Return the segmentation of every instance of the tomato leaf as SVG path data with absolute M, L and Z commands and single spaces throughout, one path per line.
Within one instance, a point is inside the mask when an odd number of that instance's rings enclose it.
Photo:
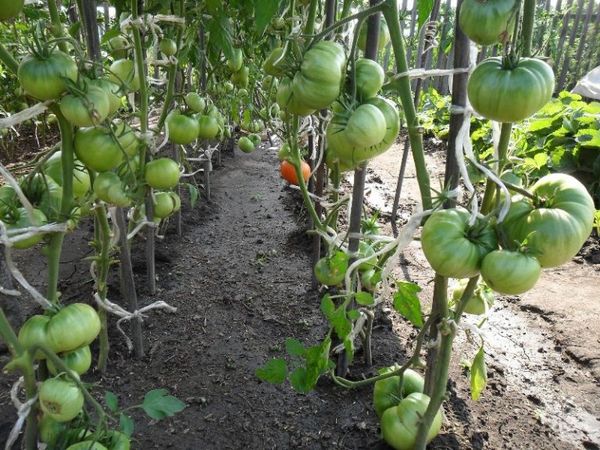
M 326 294 L 322 299 L 320 307 L 321 311 L 324 315 L 324 316 L 328 318 L 333 314 L 335 310 L 335 306 L 329 295 L 330 294 Z
M 581 144 L 582 146 L 587 147 L 591 147 L 600 148 L 600 129 L 597 130 L 593 129 L 582 129 L 577 132 L 576 137 L 577 142 Z
M 148 416 L 155 420 L 159 420 L 166 417 L 170 417 L 183 410 L 186 406 L 182 401 L 173 396 L 169 395 L 167 389 L 156 389 L 151 391 L 150 391 L 145 395 L 142 407 Z
M 192 208 L 194 208 L 199 198 L 199 192 L 198 188 L 194 185 L 189 183 L 185 183 L 188 189 L 188 190 L 190 197 L 190 204 Z
M 256 33 L 258 36 L 262 35 L 267 26 L 270 22 L 274 15 L 278 12 L 281 0 L 254 0 L 255 10 L 255 20 L 254 25 Z
M 471 395 L 474 400 L 478 400 L 482 392 L 485 388 L 487 383 L 487 371 L 484 356 L 485 358 L 483 345 L 481 346 L 474 359 L 470 369 L 470 375 Z
M 418 28 L 420 29 L 422 25 L 426 22 L 430 15 L 433 8 L 433 0 L 417 0 L 418 14 Z
M 105 402 L 108 409 L 112 412 L 117 412 L 118 408 L 118 399 L 116 395 L 112 392 L 110 391 L 106 391 L 105 394 Z
M 359 311 L 355 309 L 352 309 L 347 311 L 347 315 L 350 320 L 355 321 L 360 317 L 360 313 Z
M 282 359 L 270 359 L 263 367 L 256 369 L 255 373 L 257 377 L 272 384 L 280 384 L 284 382 L 287 376 L 288 372 L 286 361 Z
M 214 17 L 209 23 L 207 28 L 210 36 L 210 41 L 212 45 L 222 50 L 226 58 L 230 59 L 233 55 L 232 37 L 231 28 L 231 23 L 228 17 L 223 16 L 221 17 Z
M 289 355 L 294 356 L 304 356 L 305 352 L 306 351 L 304 346 L 299 340 L 291 338 L 287 338 L 285 342 L 286 350 Z
M 306 376 L 306 369 L 303 367 L 297 367 L 291 374 L 289 379 L 293 389 L 300 393 L 307 393 L 311 390 L 308 386 Z
M 360 291 L 362 292 L 357 292 L 355 295 L 355 299 L 357 303 L 364 306 L 368 306 L 373 304 L 374 302 L 373 296 L 369 293 Z
M 393 300 L 393 305 L 396 311 L 408 320 L 415 326 L 419 328 L 423 327 L 423 318 L 420 301 L 416 294 L 422 290 L 417 284 L 405 281 L 397 281 L 397 291 L 394 295 Z
M 132 419 L 128 415 L 121 413 L 119 419 L 119 427 L 122 433 L 123 433 L 129 437 L 131 437 L 133 433 L 134 429 L 134 423 Z

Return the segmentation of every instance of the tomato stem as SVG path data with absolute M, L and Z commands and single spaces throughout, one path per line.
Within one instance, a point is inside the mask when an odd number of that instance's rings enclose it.
M 18 71 L 19 64 L 9 51 L 6 49 L 2 43 L 0 43 L 0 60 L 12 73 L 16 75 Z
M 98 203 L 95 209 L 96 227 L 98 231 L 98 248 L 96 250 L 98 256 L 96 260 L 97 266 L 97 270 L 96 289 L 100 298 L 105 301 L 107 295 L 108 285 L 107 283 L 110 264 L 111 235 L 105 205 Z M 97 367 L 100 372 L 104 373 L 106 369 L 110 344 L 109 346 L 108 332 L 107 311 L 103 308 L 97 308 L 101 323 L 101 329 L 99 339 L 99 353 Z

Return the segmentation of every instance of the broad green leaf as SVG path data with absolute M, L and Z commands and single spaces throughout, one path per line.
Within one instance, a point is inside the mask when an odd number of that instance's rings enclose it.
M 282 359 L 270 359 L 263 367 L 256 369 L 255 373 L 257 377 L 272 384 L 280 384 L 284 382 L 287 376 L 288 372 L 286 361 Z
M 360 291 L 362 292 L 357 292 L 355 295 L 355 299 L 357 303 L 364 306 L 368 306 L 373 304 L 374 300 L 372 294 L 368 292 L 364 292 Z
M 585 129 L 581 129 L 577 132 L 576 137 L 576 141 L 581 145 L 585 147 L 591 147 L 600 148 L 600 129 L 596 130 L 596 129 L 587 128 Z
M 119 419 L 119 427 L 120 431 L 129 437 L 131 437 L 133 433 L 134 429 L 134 423 L 130 416 L 129 416 L 125 414 L 121 413 Z
M 311 391 L 311 388 L 308 387 L 306 378 L 306 369 L 303 367 L 298 367 L 291 373 L 289 378 L 291 385 L 293 389 L 300 393 L 304 393 L 305 394 Z
M 192 208 L 194 208 L 199 198 L 199 192 L 198 188 L 194 185 L 189 183 L 185 183 L 188 189 L 188 190 L 190 197 L 190 204 Z
M 108 409 L 112 412 L 116 412 L 118 409 L 118 399 L 116 395 L 112 392 L 110 391 L 106 391 L 105 394 L 105 402 Z
M 352 309 L 347 311 L 347 316 L 350 320 L 355 321 L 360 317 L 360 313 L 359 311 L 355 309 Z
M 471 365 L 470 371 L 470 375 L 471 395 L 474 400 L 478 400 L 482 392 L 485 388 L 487 383 L 487 371 L 485 361 L 484 348 L 481 346 L 473 361 Z
M 329 316 L 328 319 L 330 323 L 333 327 L 336 333 L 340 340 L 344 340 L 351 331 L 352 330 L 352 326 L 351 322 L 347 316 L 346 311 L 344 306 L 341 306 L 335 310 L 334 313 Z
M 322 313 L 323 313 L 326 318 L 329 318 L 335 311 L 335 306 L 332 300 L 331 299 L 329 294 L 326 294 L 322 299 L 320 307 Z
M 255 31 L 258 36 L 262 35 L 267 26 L 276 13 L 278 12 L 281 0 L 255 0 L 255 20 L 254 27 Z
M 542 118 L 533 120 L 529 123 L 528 131 L 532 133 L 542 131 L 546 131 L 555 127 L 556 117 L 546 117 Z
M 155 420 L 159 420 L 166 417 L 170 417 L 183 410 L 187 405 L 175 397 L 168 394 L 167 389 L 156 389 L 151 391 L 150 391 L 145 395 L 142 407 L 148 416 Z
M 101 43 L 105 43 L 109 41 L 111 39 L 120 35 L 121 33 L 120 28 L 113 28 L 104 33 L 101 39 Z
M 427 21 L 430 15 L 433 8 L 433 0 L 417 0 L 418 14 L 418 29 L 420 29 L 423 24 Z
M 285 342 L 285 345 L 287 353 L 292 356 L 302 356 L 305 354 L 305 350 L 304 346 L 299 340 L 291 338 L 287 338 Z
M 534 157 L 533 159 L 536 166 L 539 169 L 543 167 L 547 164 L 548 160 L 548 155 L 545 153 L 537 153 Z
M 321 344 L 308 348 L 306 354 L 305 386 L 308 390 L 312 390 L 316 384 L 320 376 L 329 370 L 330 367 L 329 354 L 331 343 L 331 339 L 328 335 Z
M 393 305 L 396 311 L 408 320 L 415 326 L 419 328 L 423 327 L 423 318 L 420 301 L 417 294 L 421 291 L 421 288 L 415 283 L 404 281 L 396 281 L 397 291 L 394 295 L 393 300 Z
M 229 18 L 225 16 L 215 17 L 208 23 L 209 40 L 210 44 L 223 51 L 226 58 L 231 58 L 233 54 L 231 23 Z

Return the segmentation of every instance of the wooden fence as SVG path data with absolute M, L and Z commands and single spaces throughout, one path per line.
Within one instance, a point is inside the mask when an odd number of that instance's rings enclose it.
M 600 65 L 600 0 L 557 0 L 554 6 L 550 0 L 537 0 L 535 27 L 532 46 L 535 56 L 545 58 L 553 66 L 556 77 L 556 92 L 572 89 L 580 78 L 593 68 Z M 417 28 L 418 16 L 416 8 L 407 9 L 407 0 L 403 0 L 401 7 L 404 30 L 407 37 L 408 56 L 411 67 L 446 69 L 452 68 L 454 23 L 456 15 L 450 0 L 434 0 L 433 26 Z M 430 80 L 426 80 L 423 87 L 426 88 L 431 85 L 444 94 L 449 94 L 448 77 L 440 77 Z M 478 61 L 501 54 L 502 50 L 499 45 L 479 48 Z M 389 68 L 390 52 L 388 48 L 384 56 L 384 65 Z M 426 34 L 434 38 L 435 46 L 431 46 Z

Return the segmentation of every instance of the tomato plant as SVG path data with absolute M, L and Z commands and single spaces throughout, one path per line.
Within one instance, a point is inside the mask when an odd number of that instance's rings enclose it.
M 505 60 L 495 57 L 487 59 L 479 64 L 470 75 L 467 88 L 468 92 L 468 97 L 475 111 L 487 119 L 508 123 L 520 121 L 532 115 L 546 104 L 550 99 L 554 90 L 554 75 L 550 66 L 541 60 L 532 58 L 521 58 L 515 66 Z
M 34 226 L 38 227 L 44 225 L 47 221 L 46 215 L 41 210 L 33 208 L 32 214 L 33 212 L 31 219 L 25 208 L 18 208 L 13 213 L 12 217 L 8 220 L 4 219 L 7 230 L 17 230 Z M 43 233 L 38 233 L 24 239 L 19 240 L 13 243 L 13 248 L 18 249 L 27 249 L 39 243 L 43 238 Z
M 216 137 L 219 133 L 219 124 L 216 118 L 212 116 L 208 115 L 200 115 L 198 118 L 198 137 L 202 139 L 212 139 Z
M 76 199 L 81 199 L 89 192 L 91 185 L 90 177 L 88 171 L 82 166 L 80 162 L 76 161 L 73 171 L 73 194 Z M 44 168 L 44 173 L 53 179 L 58 185 L 62 186 L 63 182 L 62 173 L 62 152 L 58 151 L 51 156 L 46 162 Z
M 206 107 L 206 101 L 198 93 L 194 92 L 188 92 L 185 97 L 185 102 L 190 109 L 196 113 L 200 113 L 204 111 Z
M 154 217 L 158 218 L 163 219 L 169 216 L 178 210 L 179 210 L 181 203 L 179 197 L 176 193 L 172 192 L 159 192 L 154 194 Z

